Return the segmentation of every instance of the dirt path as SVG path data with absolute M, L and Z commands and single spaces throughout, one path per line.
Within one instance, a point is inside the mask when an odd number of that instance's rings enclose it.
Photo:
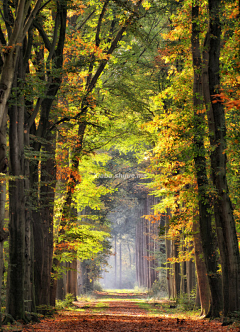
M 213 321 L 211 322 L 197 318 L 186 317 L 183 319 L 181 315 L 174 314 L 157 314 L 158 310 L 152 311 L 144 308 L 144 301 L 137 303 L 135 299 L 100 299 L 90 303 L 82 302 L 73 302 L 76 306 L 75 311 L 62 311 L 53 318 L 44 319 L 40 323 L 26 326 L 22 331 L 24 332 L 37 331 L 55 332 L 59 331 L 64 332 L 93 332 L 97 331 L 110 332 L 124 332 L 147 331 L 151 332 L 180 331 L 199 331 L 204 332 L 229 331 L 240 331 L 240 329 L 226 326 L 222 327 L 220 322 Z

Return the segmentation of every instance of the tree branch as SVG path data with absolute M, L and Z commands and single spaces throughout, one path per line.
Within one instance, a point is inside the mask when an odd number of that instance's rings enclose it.
M 59 9 L 58 7 L 56 18 L 55 21 L 55 25 L 54 30 L 53 39 L 50 51 L 49 50 L 49 54 L 48 57 L 47 62 L 51 60 L 54 54 L 55 48 L 57 42 L 58 34 L 58 30 L 60 22 L 60 18 Z
M 32 26 L 31 26 L 28 33 L 27 45 L 26 50 L 24 55 L 24 59 L 23 61 L 25 68 L 28 64 L 28 60 L 30 59 L 31 53 L 33 42 L 33 35 Z M 23 70 L 25 71 L 27 70 Z
M 44 4 L 42 5 L 38 11 L 38 13 L 37 14 L 43 10 L 47 5 L 47 4 L 51 2 L 53 0 L 49 0 Z
M 126 30 L 129 24 L 135 19 L 135 15 L 137 14 L 137 11 L 141 4 L 142 4 L 142 0 L 140 0 L 136 6 L 135 10 L 134 11 L 126 21 L 125 25 L 119 30 L 116 36 L 112 42 L 110 47 L 106 54 L 107 56 L 111 55 L 116 48 L 118 44 L 118 42 L 122 39 L 123 35 L 123 34 Z M 94 88 L 96 84 L 98 79 L 102 73 L 109 60 L 109 58 L 102 60 L 95 74 L 92 78 L 87 88 L 87 94 L 89 94 Z
M 97 28 L 97 30 L 95 39 L 95 43 L 98 48 L 100 44 L 100 34 L 102 21 L 107 8 L 107 6 L 109 2 L 109 0 L 106 0 L 103 6 L 102 11 L 99 17 Z
M 84 25 L 90 18 L 95 12 L 97 10 L 93 10 L 93 12 L 91 12 L 88 16 L 83 22 L 83 23 L 78 26 L 77 24 L 76 28 L 78 30 L 80 30 Z
M 35 108 L 33 112 L 27 122 L 27 123 L 28 128 L 32 128 L 30 127 L 32 126 L 35 119 L 39 111 L 41 104 L 43 100 L 43 98 L 38 98 Z
M 49 130 L 51 131 L 52 130 L 58 125 L 62 123 L 69 122 L 69 121 L 78 119 L 82 114 L 84 114 L 87 109 L 87 107 L 84 107 L 78 114 L 73 117 L 65 117 L 61 119 L 52 125 Z
M 35 6 L 31 12 L 24 26 L 23 31 L 23 39 L 26 34 L 32 23 L 39 10 L 42 0 L 37 0 L 37 2 Z
M 34 27 L 39 31 L 39 33 L 41 36 L 44 42 L 45 46 L 50 53 L 51 46 L 51 43 L 49 39 L 48 38 L 48 37 L 43 28 L 38 22 L 34 20 L 33 23 Z

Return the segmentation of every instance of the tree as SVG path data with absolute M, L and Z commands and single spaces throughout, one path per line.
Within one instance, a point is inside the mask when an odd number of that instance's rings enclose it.
M 0 117 L 0 125 L 1 125 L 6 111 L 6 107 L 7 103 L 11 90 L 12 85 L 14 78 L 14 73 L 16 66 L 18 54 L 20 47 L 32 24 L 33 20 L 37 14 L 40 9 L 41 4 L 42 0 L 37 0 L 34 6 L 32 1 L 21 0 L 16 4 L 11 5 L 9 1 L 4 1 L 1 10 L 3 14 L 3 19 L 7 33 L 7 39 L 1 28 L 0 33 L 1 43 L 3 47 L 1 51 L 1 77 L 0 82 L 1 94 Z M 13 16 L 13 10 L 15 11 Z M 33 8 L 30 7 L 33 5 Z
M 29 60 L 34 41 L 32 25 L 28 34 L 28 39 L 24 39 L 24 44 L 19 49 L 16 61 L 16 67 L 9 109 L 10 127 L 10 162 L 12 179 L 11 179 L 9 188 L 10 204 L 9 243 L 10 247 L 9 262 L 8 291 L 8 295 L 7 312 L 15 319 L 20 318 L 27 321 L 25 310 L 30 311 L 35 311 L 35 289 L 32 285 L 36 282 L 37 300 L 39 305 L 39 288 L 37 282 L 44 271 L 38 271 L 34 278 L 33 268 L 34 262 L 34 252 L 32 207 L 31 200 L 26 201 L 26 194 L 30 194 L 31 180 L 34 179 L 34 173 L 30 174 L 29 158 L 31 154 L 30 151 L 30 133 L 34 133 L 34 121 L 41 105 L 41 111 L 46 115 L 38 127 L 40 137 L 45 135 L 46 128 L 42 122 L 47 121 L 47 117 L 50 110 L 54 95 L 57 91 L 59 87 L 59 77 L 56 78 L 55 82 L 47 82 L 49 83 L 45 98 L 39 99 L 34 110 L 32 113 L 33 103 L 26 99 L 25 88 L 25 84 L 26 76 L 29 71 Z M 54 39 L 52 45 L 49 43 L 52 48 L 52 54 L 48 59 L 49 61 L 54 58 L 56 66 L 61 67 L 66 21 L 66 7 L 63 2 L 58 5 L 56 20 L 55 36 L 60 29 L 60 33 L 59 41 L 55 50 L 57 40 Z M 46 264 L 42 264 L 49 279 L 45 278 L 45 285 L 50 287 L 51 255 L 45 255 L 45 260 Z M 40 231 L 35 238 L 36 252 L 40 253 L 38 245 Z M 26 158 L 25 152 L 27 148 L 29 154 Z M 40 260 L 37 260 L 35 265 L 40 264 Z M 51 226 L 51 222 L 47 228 L 47 232 Z M 45 298 L 42 302 L 48 302 Z M 46 214 L 41 217 L 46 218 Z M 50 80 L 55 79 L 52 76 Z
M 194 124 L 194 158 L 196 173 L 198 188 L 199 214 L 199 226 L 202 245 L 210 288 L 211 294 L 211 305 L 209 308 L 209 312 L 206 312 L 208 305 L 203 308 L 207 315 L 213 316 L 218 316 L 220 312 L 222 300 L 221 298 L 220 277 L 218 273 L 218 261 L 216 243 L 212 228 L 212 218 L 210 198 L 207 192 L 209 184 L 208 184 L 206 160 L 206 156 L 204 144 L 205 128 L 205 123 L 203 105 L 202 78 L 202 64 L 199 37 L 200 30 L 199 27 L 199 5 L 193 2 L 192 7 L 192 39 L 191 37 L 192 47 L 194 77 L 193 90 Z
M 225 152 L 226 146 L 226 130 L 224 108 L 222 103 L 215 99 L 215 95 L 219 92 L 220 80 L 220 62 L 219 62 L 221 42 L 221 27 L 220 16 L 221 8 L 219 2 L 214 0 L 209 0 L 209 30 L 205 42 L 204 60 L 206 68 L 204 71 L 204 94 L 208 117 L 209 136 L 211 147 L 211 171 L 213 183 L 216 189 L 216 194 L 214 198 L 214 213 L 222 266 L 223 308 L 224 316 L 239 309 L 239 271 L 240 267 L 239 263 L 239 251 L 232 205 L 230 200 L 226 174 L 226 156 Z
M 7 120 L 6 122 L 7 117 L 5 113 L 3 120 L 2 125 L 0 129 L 0 143 L 1 141 L 0 149 L 0 153 L 1 167 L 0 171 L 1 175 L 0 190 L 0 280 L 1 284 L 0 289 L 0 293 L 2 290 L 2 280 L 4 267 L 3 254 L 3 247 L 4 241 L 6 241 L 8 237 L 9 233 L 4 230 L 5 213 L 6 195 L 6 174 L 8 170 L 8 161 L 6 153 L 7 147 L 6 137 L 7 125 Z M 2 317 L 0 320 L 0 327 L 2 322 L 2 321 Z M 0 299 L 0 301 L 0 308 L 2 304 Z
M 36 306 L 46 305 L 50 305 L 50 287 L 52 266 L 53 248 L 53 226 L 56 179 L 55 148 L 56 150 L 56 132 L 50 128 L 56 120 L 56 116 L 54 111 L 55 99 L 62 82 L 63 71 L 64 49 L 67 19 L 67 12 L 68 8 L 65 1 L 56 2 L 56 10 L 53 14 L 54 30 L 50 38 L 47 30 L 46 21 L 40 17 L 34 24 L 39 33 L 39 37 L 35 37 L 34 45 L 35 57 L 32 59 L 36 69 L 37 77 L 43 85 L 43 91 L 37 92 L 38 99 L 33 112 L 28 117 L 26 124 L 29 136 L 33 137 L 30 147 L 38 157 L 39 153 L 41 157 L 40 162 L 37 158 L 32 161 L 30 169 L 30 186 L 36 190 L 31 193 L 32 203 L 34 207 L 33 216 L 34 255 L 35 290 L 36 302 Z M 48 53 L 47 62 L 45 65 L 44 54 L 45 49 Z M 38 115 L 40 117 L 38 125 L 35 120 Z M 41 176 L 39 180 L 39 167 L 41 164 Z M 52 11 L 50 6 L 48 10 L 49 17 Z M 37 191 L 40 186 L 40 193 Z

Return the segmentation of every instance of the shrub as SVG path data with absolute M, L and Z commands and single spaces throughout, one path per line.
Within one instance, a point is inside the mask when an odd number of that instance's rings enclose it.
M 101 282 L 95 281 L 93 285 L 93 290 L 96 291 L 100 292 L 103 291 L 102 285 L 99 283 Z
M 196 309 L 195 301 L 196 297 L 196 289 L 193 289 L 190 294 L 185 293 L 181 294 L 178 300 L 177 301 L 180 307 L 185 311 L 190 311 Z
M 167 296 L 167 282 L 166 278 L 162 278 L 159 280 L 155 280 L 153 284 L 151 289 L 149 290 L 148 294 L 153 297 L 156 298 L 162 298 Z
M 57 300 L 56 303 L 56 307 L 59 309 L 64 309 L 69 308 L 73 306 L 72 303 L 75 299 L 73 295 L 74 294 L 68 293 L 67 293 L 64 300 L 63 301 L 61 300 Z

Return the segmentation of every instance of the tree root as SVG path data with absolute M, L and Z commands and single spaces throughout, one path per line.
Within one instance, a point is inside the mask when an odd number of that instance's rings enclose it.
M 9 314 L 4 314 L 4 316 L 5 316 L 3 320 L 2 325 L 6 325 L 10 323 L 10 324 L 17 323 L 15 319 Z
M 39 323 L 40 321 L 39 316 L 40 315 L 34 312 L 27 312 L 26 315 L 30 323 L 31 322 L 35 322 Z

